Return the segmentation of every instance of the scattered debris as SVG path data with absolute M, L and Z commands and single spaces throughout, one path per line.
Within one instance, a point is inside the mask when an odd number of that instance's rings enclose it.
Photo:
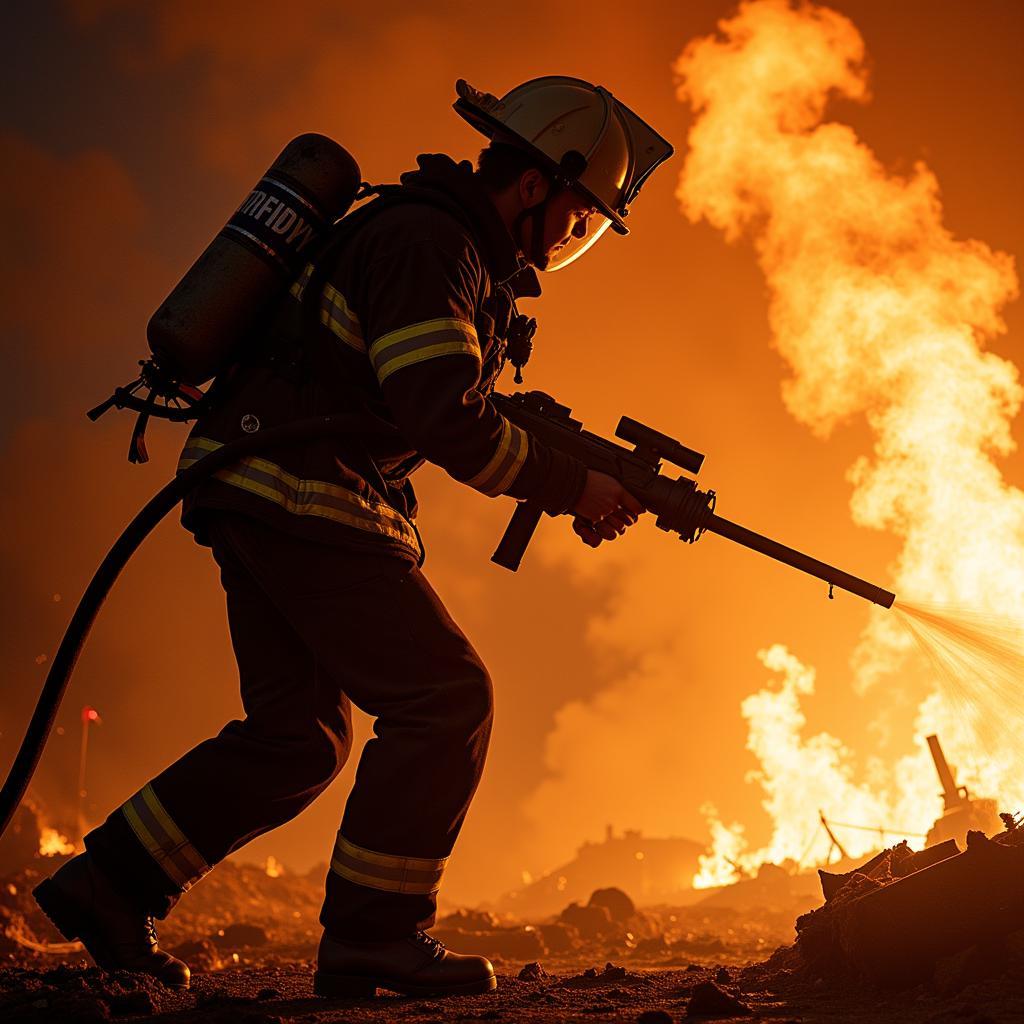
M 540 981 L 546 979 L 548 976 L 543 967 L 539 962 L 534 961 L 526 964 L 518 974 L 518 979 L 524 981 Z
M 687 1007 L 687 1015 L 693 1017 L 731 1017 L 752 1014 L 750 1007 L 743 1003 L 711 981 L 699 983 L 694 989 Z
M 798 919 L 797 942 L 775 949 L 793 938 L 792 902 L 779 902 L 784 872 L 769 871 L 736 886 L 739 906 L 718 898 L 638 909 L 625 890 L 607 886 L 546 920 L 528 924 L 486 909 L 464 909 L 443 917 L 433 932 L 458 951 L 492 956 L 502 977 L 498 995 L 471 1005 L 465 1019 L 504 1019 L 527 1013 L 539 1023 L 587 1017 L 660 1024 L 677 1019 L 768 1017 L 774 1020 L 868 1019 L 889 1024 L 922 1024 L 968 1017 L 993 1021 L 1016 1020 L 1024 1003 L 1024 828 L 1016 816 L 1005 815 L 1003 832 L 991 839 L 972 832 L 965 852 L 946 842 L 917 853 L 901 843 L 847 872 L 821 872 L 824 905 Z M 201 882 L 160 926 L 163 945 L 194 968 L 193 991 L 183 995 L 128 975 L 109 975 L 85 964 L 81 948 L 60 938 L 31 901 L 31 888 L 57 864 L 33 856 L 28 866 L 0 880 L 0 1017 L 5 1021 L 98 1021 L 167 1014 L 183 1024 L 258 1024 L 310 1018 L 310 964 L 320 932 L 316 919 L 322 894 L 322 869 L 303 876 L 226 863 Z M 445 1010 L 435 1002 L 412 1001 L 400 1017 L 412 1024 L 441 1020 Z M 358 1012 L 366 1022 L 394 1019 L 394 1004 L 383 998 Z M 879 986 L 917 985 L 905 994 Z
M 913 854 L 904 842 L 878 855 L 857 870 L 844 876 L 821 876 L 826 905 L 797 919 L 798 947 L 808 965 L 823 975 L 850 975 L 885 985 L 910 986 L 931 976 L 940 960 L 981 944 L 990 944 L 1021 928 L 1024 921 L 1024 843 L 1018 845 L 1012 829 L 990 841 L 982 832 L 968 832 L 966 850 L 960 853 L 952 841 Z
M 560 984 L 561 987 L 572 988 L 590 988 L 604 985 L 614 982 L 625 982 L 629 984 L 635 984 L 643 981 L 640 975 L 630 973 L 624 967 L 607 963 L 604 968 L 600 971 L 592 967 L 585 970 L 580 974 L 563 980 Z

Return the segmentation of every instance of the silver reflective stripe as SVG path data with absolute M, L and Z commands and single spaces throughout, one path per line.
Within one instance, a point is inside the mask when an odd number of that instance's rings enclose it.
M 345 487 L 324 481 L 300 479 L 269 460 L 251 456 L 215 473 L 214 477 L 220 481 L 271 501 L 293 514 L 323 517 L 370 533 L 389 537 L 407 546 L 419 557 L 420 549 L 416 534 L 409 522 L 390 506 L 363 498 Z M 187 442 L 178 464 L 179 472 L 189 467 L 210 452 L 222 447 L 221 443 L 202 437 L 192 437 Z

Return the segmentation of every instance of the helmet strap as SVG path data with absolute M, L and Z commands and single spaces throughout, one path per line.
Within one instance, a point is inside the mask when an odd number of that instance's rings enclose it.
M 537 269 L 544 270 L 548 261 L 544 245 L 547 207 L 549 202 L 562 188 L 558 183 L 552 182 L 546 197 L 538 203 L 519 212 L 513 222 L 513 231 L 516 243 Z M 523 236 L 523 228 L 528 218 L 531 220 L 530 252 L 526 254 Z

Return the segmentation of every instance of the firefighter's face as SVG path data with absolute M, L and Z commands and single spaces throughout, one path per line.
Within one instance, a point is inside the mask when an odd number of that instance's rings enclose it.
M 587 238 L 591 220 L 597 212 L 588 200 L 570 189 L 565 189 L 556 194 L 547 207 L 545 226 L 544 250 L 549 261 L 574 241 Z
M 543 260 L 535 263 L 538 270 L 553 269 L 569 257 L 589 247 L 590 236 L 602 225 L 606 226 L 605 218 L 597 213 L 589 199 L 571 189 L 561 189 L 547 202 L 544 221 Z M 520 198 L 526 208 L 534 206 L 546 199 L 549 189 L 549 181 L 537 171 L 526 172 L 520 183 Z M 532 234 L 536 223 L 528 217 L 523 229 L 523 245 L 526 254 L 532 254 L 534 250 Z

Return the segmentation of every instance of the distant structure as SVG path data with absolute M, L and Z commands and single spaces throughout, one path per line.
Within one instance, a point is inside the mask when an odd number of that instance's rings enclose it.
M 526 917 L 542 917 L 558 913 L 573 901 L 585 903 L 595 889 L 613 886 L 622 889 L 639 905 L 677 902 L 683 892 L 692 896 L 692 880 L 699 868 L 698 859 L 705 852 L 705 845 L 685 838 L 653 838 L 643 836 L 639 830 L 626 830 L 617 835 L 609 824 L 603 842 L 584 842 L 571 861 L 518 890 L 506 894 L 499 900 L 499 910 Z
M 926 848 L 954 838 L 961 848 L 965 848 L 967 831 L 979 830 L 989 835 L 1002 829 L 996 802 L 990 799 L 979 799 L 971 797 L 966 787 L 956 785 L 954 774 L 946 760 L 937 735 L 929 735 L 926 740 L 943 790 L 944 811 L 927 834 Z

